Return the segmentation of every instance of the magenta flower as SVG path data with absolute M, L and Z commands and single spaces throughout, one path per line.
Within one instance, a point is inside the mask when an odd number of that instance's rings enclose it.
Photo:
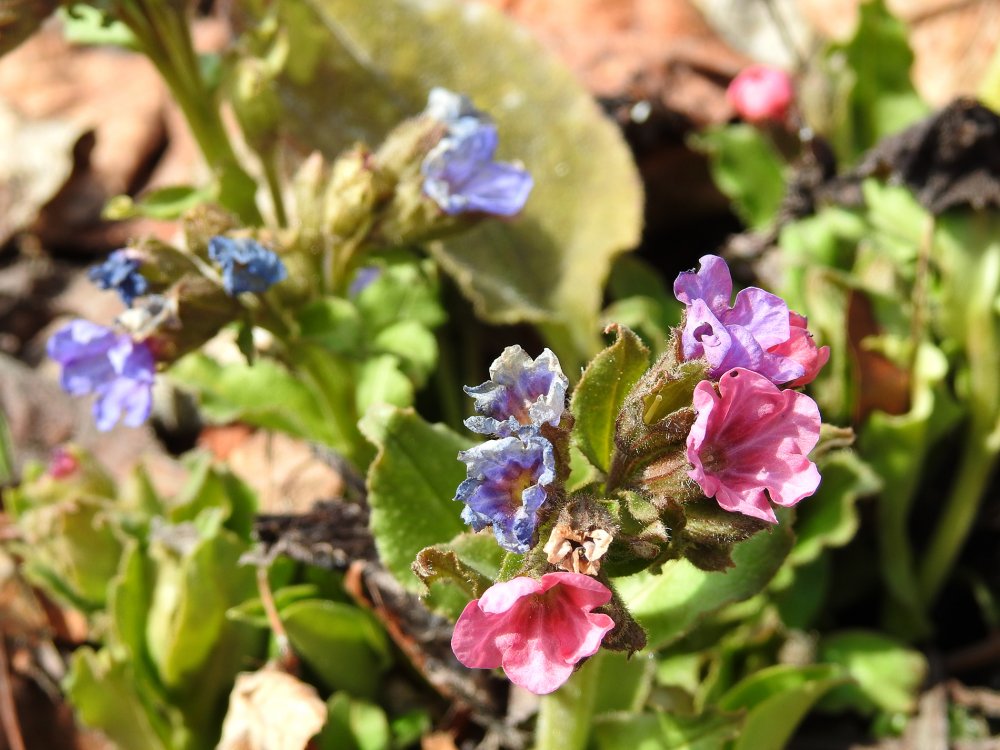
M 742 70 L 730 83 L 726 93 L 729 102 L 741 118 L 752 123 L 760 123 L 768 121 L 780 122 L 785 119 L 794 98 L 794 89 L 792 79 L 785 71 L 764 65 L 755 65 Z
M 698 415 L 687 439 L 687 457 L 693 468 L 688 474 L 709 498 L 714 496 L 724 510 L 741 513 L 773 523 L 778 522 L 768 501 L 789 507 L 815 492 L 820 480 L 819 471 L 807 455 L 819 440 L 820 416 L 816 403 L 804 394 L 790 390 L 780 390 L 763 376 L 739 367 L 724 374 L 718 384 L 719 393 L 709 380 L 700 382 L 694 392 L 694 407 Z
M 780 297 L 755 287 L 749 287 L 736 294 L 735 302 L 731 307 L 732 281 L 728 267 L 722 257 L 707 255 L 700 259 L 700 270 L 680 273 L 674 283 L 675 297 L 687 306 L 682 337 L 683 356 L 689 360 L 705 357 L 710 366 L 709 375 L 714 378 L 734 368 L 744 368 L 763 375 L 777 385 L 798 380 L 806 376 L 806 365 L 782 349 L 792 336 L 791 314 L 786 304 Z
M 524 577 L 491 586 L 479 599 L 471 601 L 458 619 L 452 639 L 452 650 L 465 667 L 490 669 L 501 667 L 512 682 L 536 694 L 551 693 L 565 683 L 581 660 L 596 653 L 604 637 L 615 625 L 610 616 L 591 611 L 611 600 L 611 591 L 596 579 L 577 573 L 557 572 L 543 575 L 540 580 Z
M 830 350 L 829 346 L 817 347 L 812 335 L 807 329 L 807 318 L 791 310 L 789 315 L 790 331 L 790 336 L 785 342 L 769 349 L 769 353 L 779 355 L 797 362 L 803 366 L 805 372 L 803 376 L 787 383 L 787 387 L 800 387 L 812 382 L 830 357 Z

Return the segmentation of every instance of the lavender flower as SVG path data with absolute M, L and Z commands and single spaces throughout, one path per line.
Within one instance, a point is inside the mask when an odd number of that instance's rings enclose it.
M 564 411 L 568 382 L 554 353 L 546 348 L 534 361 L 520 346 L 515 345 L 506 348 L 490 367 L 490 380 L 474 387 L 465 386 L 464 391 L 475 399 L 475 410 L 482 415 L 468 418 L 464 423 L 471 431 L 486 435 L 493 434 L 505 437 L 522 432 L 525 427 L 539 428 L 544 422 L 557 427 Z
M 232 238 L 221 236 L 211 238 L 208 249 L 210 258 L 221 266 L 223 275 L 223 285 L 227 294 L 234 296 L 243 292 L 264 292 L 272 285 L 287 278 L 287 270 L 278 256 L 251 238 Z
M 426 113 L 447 125 L 447 132 L 426 157 L 421 168 L 424 178 L 423 191 L 448 215 L 470 212 L 479 212 L 502 216 L 513 216 L 522 209 L 533 187 L 533 179 L 525 169 L 513 164 L 493 161 L 499 140 L 496 127 L 483 113 L 475 110 L 466 98 L 441 89 L 435 89 L 431 94 Z
M 491 525 L 498 542 L 503 548 L 516 553 L 528 552 L 537 523 L 537 513 L 547 498 L 546 487 L 555 480 L 555 460 L 553 448 L 549 441 L 539 435 L 530 435 L 524 438 L 512 437 L 488 441 L 469 450 L 460 452 L 458 458 L 466 463 L 468 478 L 459 485 L 455 499 L 467 504 L 461 517 L 477 531 Z
M 111 329 L 78 318 L 57 331 L 48 341 L 47 354 L 62 365 L 60 384 L 69 395 L 97 395 L 93 410 L 97 428 L 102 431 L 110 430 L 120 419 L 127 426 L 137 427 L 147 419 L 151 409 L 155 366 L 153 354 L 144 342 L 135 342 L 126 334 L 119 334 Z
M 104 262 L 89 269 L 87 277 L 101 289 L 116 291 L 125 305 L 131 307 L 133 301 L 136 297 L 144 295 L 148 288 L 148 282 L 138 271 L 142 262 L 125 248 L 112 252 Z
M 675 297 L 687 306 L 682 339 L 683 356 L 689 360 L 704 357 L 710 365 L 710 376 L 716 378 L 730 369 L 741 367 L 763 375 L 777 385 L 803 377 L 807 373 L 802 363 L 782 353 L 780 346 L 791 338 L 790 311 L 782 299 L 759 288 L 750 287 L 739 292 L 731 307 L 732 282 L 729 270 L 724 260 L 716 255 L 702 256 L 700 270 L 680 273 L 674 284 Z

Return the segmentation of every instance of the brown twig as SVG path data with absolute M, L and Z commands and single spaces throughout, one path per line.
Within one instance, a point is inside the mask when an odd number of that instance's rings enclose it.
M 9 677 L 10 673 L 9 663 L 7 655 L 5 639 L 0 635 L 0 718 L 10 750 L 25 750 L 25 746 L 21 732 L 13 693 Z

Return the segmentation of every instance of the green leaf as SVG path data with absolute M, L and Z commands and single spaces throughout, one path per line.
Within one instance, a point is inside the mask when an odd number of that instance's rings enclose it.
M 805 666 L 778 665 L 760 671 L 748 677 L 729 690 L 718 702 L 718 709 L 729 712 L 747 710 L 745 721 L 733 748 L 737 750 L 755 750 L 759 748 L 783 748 L 805 715 L 824 694 L 848 679 L 840 668 L 827 665 Z
M 392 354 L 401 361 L 404 371 L 416 386 L 421 386 L 434 369 L 438 358 L 438 347 L 437 340 L 433 333 L 421 323 L 411 320 L 403 320 L 385 328 L 374 336 L 370 344 L 373 351 Z
M 594 358 L 585 371 L 574 391 L 571 403 L 571 410 L 576 420 L 574 434 L 577 446 L 593 464 L 604 472 L 608 471 L 614 446 L 614 436 L 617 416 L 629 392 L 649 366 L 649 351 L 635 334 L 627 328 L 615 326 L 616 340 Z
M 329 690 L 345 690 L 356 696 L 372 698 L 376 694 L 382 674 L 392 663 L 386 634 L 368 613 L 354 606 L 337 602 L 313 599 L 293 602 L 279 612 L 293 649 Z
M 817 657 L 819 661 L 840 665 L 855 683 L 837 688 L 823 700 L 822 707 L 830 711 L 853 710 L 868 714 L 880 711 L 891 713 L 911 713 L 916 710 L 919 690 L 927 672 L 927 662 L 921 653 L 906 647 L 890 637 L 877 632 L 849 631 L 824 637 L 819 643 Z
M 228 619 L 248 624 L 260 628 L 269 628 L 271 624 L 262 601 L 258 596 L 247 600 L 227 610 L 226 615 Z M 298 601 L 309 599 L 316 599 L 319 593 L 319 589 L 315 584 L 306 583 L 296 585 L 284 586 L 274 591 L 273 596 L 275 608 L 279 611 Z
M 139 694 L 128 662 L 114 659 L 106 648 L 96 652 L 85 646 L 74 651 L 69 673 L 63 686 L 77 715 L 83 724 L 101 731 L 120 748 L 142 748 L 146 750 L 168 750 L 172 748 L 170 728 L 158 710 L 148 710 Z
M 784 162 L 762 129 L 746 124 L 712 126 L 688 139 L 692 146 L 708 155 L 711 174 L 716 185 L 732 202 L 733 208 L 743 222 L 752 230 L 766 229 L 775 219 L 785 193 Z
M 328 720 L 322 731 L 315 739 L 318 750 L 387 750 L 390 746 L 390 730 L 388 721 L 383 710 L 377 705 L 353 698 L 346 691 L 333 694 L 327 703 Z
M 844 55 L 852 83 L 846 103 L 844 121 L 837 124 L 832 139 L 841 159 L 847 164 L 886 136 L 898 132 L 927 114 L 929 109 L 916 92 L 910 76 L 913 54 L 908 43 L 906 26 L 889 12 L 883 0 L 868 0 L 860 4 L 860 17 L 854 37 L 844 45 L 834 45 L 827 55 Z
M 599 676 L 592 710 L 594 715 L 623 711 L 640 712 L 649 696 L 656 664 L 652 655 L 616 653 L 606 651 L 601 654 Z
M 859 498 L 873 495 L 881 489 L 882 483 L 878 475 L 851 450 L 839 450 L 821 459 L 819 465 L 822 481 L 815 494 L 796 507 L 796 544 L 789 556 L 789 565 L 802 565 L 813 561 L 819 557 L 823 549 L 844 546 L 854 538 L 859 523 L 856 505 Z
M 427 548 L 419 553 L 412 567 L 413 572 L 430 588 L 430 594 L 426 603 L 429 608 L 450 618 L 456 620 L 470 600 L 477 598 L 498 578 L 505 552 L 496 542 L 493 534 L 487 531 L 480 533 L 465 532 L 447 543 Z
M 438 299 L 436 286 L 428 276 L 428 272 L 418 263 L 401 261 L 383 268 L 380 274 L 358 294 L 354 301 L 360 313 L 367 331 L 374 335 L 401 321 L 412 321 L 431 329 L 441 324 L 446 316 Z
M 603 285 L 613 256 L 639 242 L 642 216 L 641 182 L 618 127 L 605 117 L 572 74 L 495 8 L 452 0 L 430 3 L 407 0 L 376 0 L 361 5 L 351 0 L 311 0 L 283 14 L 294 47 L 310 50 L 279 84 L 286 107 L 299 115 L 288 120 L 298 139 L 333 156 L 360 137 L 376 144 L 400 118 L 420 112 L 433 85 L 465 93 L 496 121 L 500 135 L 499 159 L 521 159 L 535 178 L 535 188 L 521 217 L 511 222 L 487 221 L 458 238 L 432 246 L 432 253 L 475 305 L 478 314 L 494 323 L 549 320 L 567 329 L 575 351 L 562 353 L 564 363 L 597 350 L 597 323 Z
M 742 719 L 736 716 L 728 716 L 712 713 L 696 717 L 689 717 L 660 713 L 653 715 L 627 713 L 596 718 L 593 727 L 593 739 L 597 750 L 719 750 L 739 735 Z
M 384 354 L 365 361 L 359 369 L 356 400 L 358 413 L 364 414 L 375 405 L 386 404 L 402 408 L 412 405 L 414 397 L 414 389 L 413 384 L 400 369 L 400 363 L 396 355 Z
M 257 505 L 257 495 L 243 482 L 225 468 L 214 465 L 213 457 L 207 453 L 189 454 L 186 464 L 190 472 L 187 481 L 171 500 L 168 515 L 170 521 L 175 524 L 187 521 L 194 522 L 202 512 L 208 509 L 217 509 L 221 511 L 220 517 L 225 527 L 236 533 L 238 537 L 246 542 L 250 542 Z
M 60 8 L 58 12 L 64 36 L 70 42 L 77 45 L 114 46 L 135 50 L 139 48 L 134 35 L 123 23 L 112 19 L 99 9 L 83 3 L 73 3 L 66 7 Z
M 179 219 L 196 206 L 213 199 L 214 194 L 210 189 L 185 186 L 166 187 L 151 191 L 135 202 L 129 195 L 119 195 L 112 198 L 105 207 L 102 213 L 103 218 L 116 221 L 135 218 L 147 218 L 170 221 Z
M 339 448 L 341 442 L 324 416 L 323 409 L 314 392 L 300 380 L 272 360 L 260 360 L 251 367 L 240 363 L 221 364 L 202 354 L 194 353 L 179 360 L 170 368 L 170 377 L 181 387 L 198 393 L 205 418 L 216 423 L 226 423 L 238 420 Z
M 461 505 L 453 500 L 458 484 L 465 479 L 465 468 L 457 458 L 458 452 L 470 447 L 470 442 L 441 425 L 429 425 L 411 410 L 386 409 L 372 414 L 361 424 L 365 434 L 380 449 L 368 472 L 368 499 L 372 510 L 371 525 L 380 558 L 406 589 L 419 592 L 422 586 L 411 570 L 411 564 L 422 549 L 451 540 L 467 529 L 460 517 Z
M 648 649 L 658 649 L 682 637 L 689 632 L 704 618 L 729 604 L 747 599 L 764 589 L 781 565 L 792 546 L 793 537 L 786 514 L 781 523 L 772 530 L 763 532 L 735 546 L 732 556 L 736 566 L 724 573 L 701 571 L 685 560 L 668 561 L 658 576 L 644 572 L 615 581 L 615 587 L 634 617 L 648 631 Z
M 362 348 L 363 332 L 360 313 L 352 303 L 345 299 L 334 297 L 326 297 L 308 304 L 298 311 L 297 318 L 300 328 L 300 335 L 306 340 L 338 353 L 356 353 Z

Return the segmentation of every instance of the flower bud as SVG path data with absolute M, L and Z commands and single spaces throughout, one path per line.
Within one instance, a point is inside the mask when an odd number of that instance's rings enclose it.
M 794 99 L 794 89 L 792 79 L 785 71 L 765 65 L 754 65 L 743 70 L 731 82 L 726 92 L 728 100 L 741 118 L 751 123 L 780 122 L 784 120 Z

